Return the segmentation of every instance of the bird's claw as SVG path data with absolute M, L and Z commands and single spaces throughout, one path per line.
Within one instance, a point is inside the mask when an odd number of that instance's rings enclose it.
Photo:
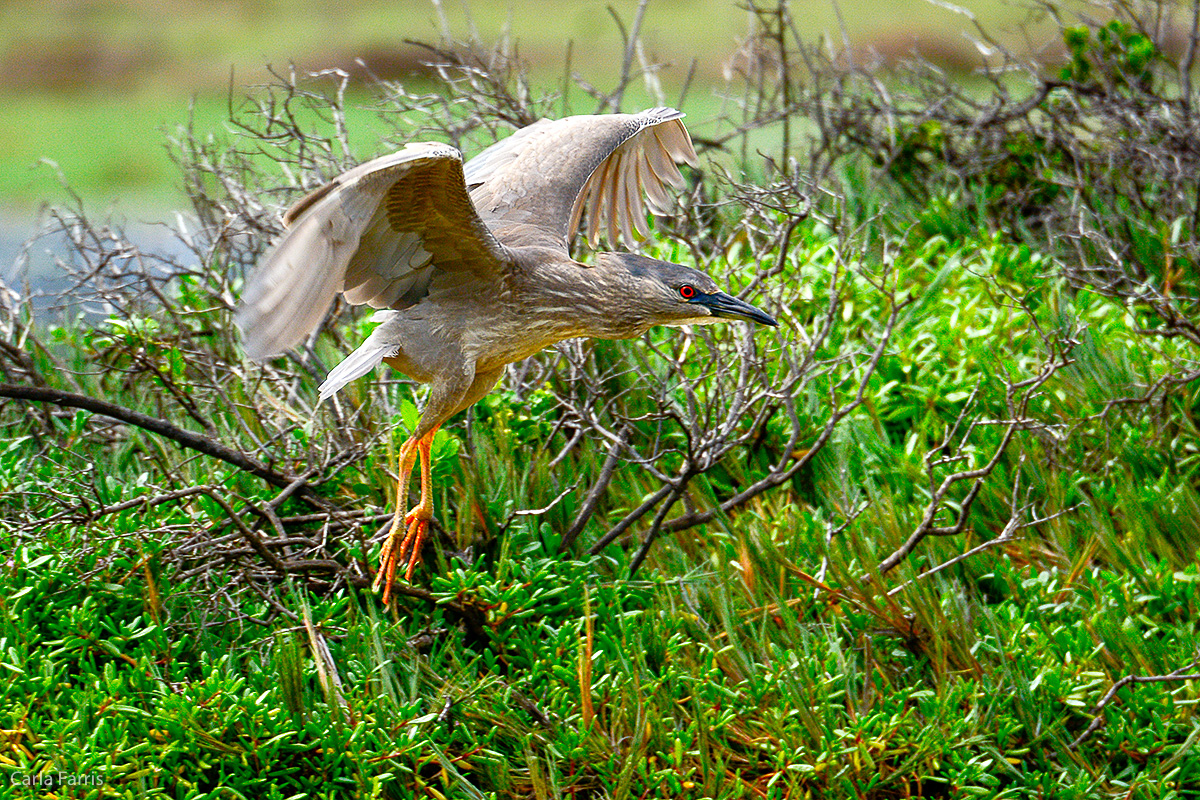
M 373 591 L 383 590 L 381 601 L 385 606 L 389 604 L 391 591 L 397 568 L 402 560 L 406 560 L 405 580 L 410 582 L 415 568 L 421 561 L 421 552 L 432 515 L 432 510 L 416 506 L 403 516 L 404 528 L 400 524 L 400 518 L 396 519 L 383 545 L 380 555 L 380 566 L 373 584 Z
M 424 509 L 418 506 L 409 510 L 404 517 L 404 523 L 406 527 L 410 526 L 414 521 L 421 520 L 427 523 L 432 517 L 432 511 L 428 509 Z
M 414 514 L 408 528 L 407 533 L 400 547 L 399 557 L 403 558 L 405 553 L 409 554 L 405 574 L 405 580 L 411 582 L 412 575 L 415 567 L 422 560 L 422 546 L 428 530 L 431 514 L 427 511 L 422 514 Z M 409 515 L 405 515 L 407 520 Z

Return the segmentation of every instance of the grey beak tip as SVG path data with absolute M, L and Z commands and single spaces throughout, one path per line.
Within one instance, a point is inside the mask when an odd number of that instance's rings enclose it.
M 723 292 L 719 292 L 703 298 L 700 302 L 708 307 L 712 315 L 731 319 L 739 319 L 750 322 L 778 327 L 778 323 L 774 318 L 752 305 Z

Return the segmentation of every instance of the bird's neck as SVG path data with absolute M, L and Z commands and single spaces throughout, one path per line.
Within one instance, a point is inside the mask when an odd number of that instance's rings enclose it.
M 602 262 L 590 267 L 566 260 L 538 265 L 531 273 L 526 305 L 531 320 L 555 320 L 559 325 L 558 340 L 580 337 L 608 339 L 623 339 L 640 335 L 650 326 L 627 301 L 631 276 L 623 268 Z

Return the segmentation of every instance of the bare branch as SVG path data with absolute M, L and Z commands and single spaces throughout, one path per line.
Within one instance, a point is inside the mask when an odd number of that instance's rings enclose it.
M 1188 681 L 1200 680 L 1200 673 L 1188 673 L 1187 670 L 1193 669 L 1200 661 L 1194 661 L 1184 667 L 1165 675 L 1142 676 L 1131 674 L 1125 676 L 1114 683 L 1097 704 L 1092 713 L 1093 719 L 1087 728 L 1074 740 L 1068 745 L 1068 749 L 1075 750 L 1085 741 L 1105 725 L 1105 718 L 1102 713 L 1107 706 L 1121 689 L 1131 684 Z
M 107 416 L 167 438 L 183 446 L 233 465 L 276 486 L 289 487 L 308 502 L 323 509 L 328 502 L 316 495 L 306 483 L 293 487 L 296 478 L 276 471 L 258 461 L 201 434 L 181 428 L 170 423 L 108 401 L 44 387 L 0 384 L 0 396 L 30 402 L 42 402 L 80 409 Z

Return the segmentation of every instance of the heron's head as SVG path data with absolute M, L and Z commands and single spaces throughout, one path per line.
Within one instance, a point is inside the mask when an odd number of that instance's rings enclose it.
M 607 265 L 626 272 L 628 310 L 648 323 L 647 327 L 654 325 L 676 326 L 713 323 L 725 320 L 741 320 L 777 327 L 776 320 L 757 308 L 720 290 L 717 285 L 708 275 L 695 269 L 630 253 L 604 253 Z

